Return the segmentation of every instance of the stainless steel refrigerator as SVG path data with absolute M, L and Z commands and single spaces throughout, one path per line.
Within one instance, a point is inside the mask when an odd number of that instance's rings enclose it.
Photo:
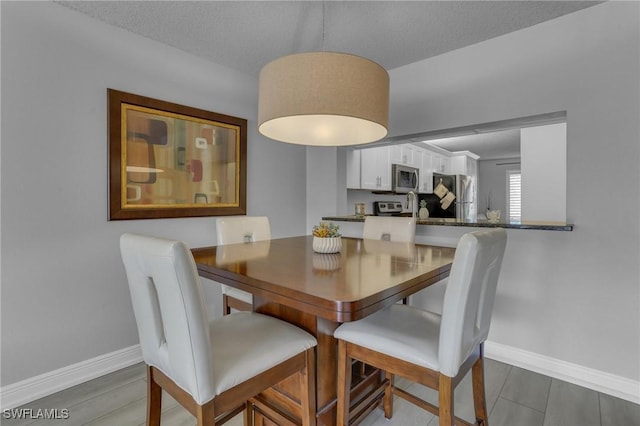
M 472 176 L 463 175 L 450 175 L 433 173 L 433 186 L 434 190 L 433 194 L 424 194 L 420 196 L 420 200 L 425 200 L 429 211 L 429 216 L 437 218 L 454 218 L 464 220 L 474 220 L 476 213 L 476 207 L 472 189 L 474 184 Z

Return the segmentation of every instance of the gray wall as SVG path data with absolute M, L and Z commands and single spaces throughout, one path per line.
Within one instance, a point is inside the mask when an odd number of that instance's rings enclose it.
M 640 108 L 640 4 L 635 2 L 607 2 L 539 25 L 390 71 L 391 79 L 391 136 L 451 128 L 563 110 L 567 110 L 567 220 L 576 224 L 574 232 L 508 230 L 508 250 L 503 265 L 489 338 L 492 342 L 636 381 L 640 380 L 640 294 L 638 261 L 640 254 L 639 192 Z M 616 209 L 594 208 L 594 198 L 605 196 L 616 201 Z M 427 227 L 422 231 L 427 239 L 432 234 L 440 238 L 446 227 Z M 343 213 L 351 213 L 353 206 L 345 206 Z M 459 229 L 450 229 L 450 235 L 457 235 Z M 320 178 L 308 174 L 308 179 Z
M 506 219 L 506 170 L 520 170 L 520 158 L 507 158 L 509 159 L 487 160 L 479 160 L 478 163 L 478 213 L 485 214 L 488 207 L 488 197 L 490 197 L 491 207 L 492 210 L 501 210 L 501 217 Z M 505 163 L 519 163 L 506 165 Z
M 248 214 L 270 216 L 274 236 L 305 234 L 306 148 L 267 140 L 256 133 L 257 80 L 152 41 L 103 24 L 50 2 L 1 2 L 2 79 L 1 234 L 2 263 L 1 334 L 2 386 L 137 344 L 138 338 L 118 249 L 120 233 L 132 231 L 185 240 L 193 246 L 212 245 L 216 239 L 214 218 L 107 222 L 107 163 L 106 88 L 112 88 L 248 119 Z
M 566 142 L 566 123 L 557 123 L 551 125 L 532 127 L 521 129 L 521 176 L 522 180 L 521 194 L 522 198 L 521 211 L 521 217 L 523 221 L 531 220 L 538 221 L 553 221 L 562 222 L 566 221 Z
M 495 342 L 635 380 L 640 380 L 640 319 L 638 306 L 640 295 L 638 260 L 640 256 L 639 190 L 640 110 L 640 4 L 633 2 L 607 2 L 536 26 L 391 71 L 392 85 L 392 133 L 407 134 L 563 110 L 567 110 L 567 220 L 576 224 L 574 232 L 509 231 L 508 250 L 499 286 L 490 339 Z M 617 202 L 616 209 L 595 209 L 593 199 L 602 193 Z M 610 182 L 620 182 L 612 188 Z

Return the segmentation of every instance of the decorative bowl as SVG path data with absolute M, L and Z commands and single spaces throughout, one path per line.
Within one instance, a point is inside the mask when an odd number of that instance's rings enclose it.
M 342 245 L 341 236 L 333 237 L 319 237 L 313 236 L 313 251 L 319 253 L 337 253 L 341 251 Z

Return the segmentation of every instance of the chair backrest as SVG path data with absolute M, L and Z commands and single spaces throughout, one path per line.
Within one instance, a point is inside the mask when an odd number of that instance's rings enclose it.
M 415 237 L 415 231 L 416 223 L 414 218 L 408 217 L 372 216 L 366 216 L 363 229 L 363 239 L 368 239 L 387 240 L 397 242 L 413 242 Z
M 245 242 L 261 241 L 271 239 L 271 234 L 269 221 L 267 217 L 257 216 L 251 217 L 244 216 L 240 217 L 224 217 L 216 220 L 217 245 L 233 244 Z
M 120 249 L 128 281 L 135 318 L 137 323 L 143 358 L 146 363 L 159 369 L 173 380 L 182 388 L 191 394 L 198 404 L 206 402 L 215 397 L 215 388 L 209 328 L 203 294 L 193 256 L 187 246 L 181 242 L 127 233 L 122 235 L 120 241 Z
M 455 377 L 461 365 L 479 344 L 486 340 L 488 335 L 498 279 L 507 240 L 506 231 L 500 227 L 495 229 L 471 232 L 463 235 L 458 242 L 444 298 L 440 333 L 439 354 L 440 372 L 451 377 Z

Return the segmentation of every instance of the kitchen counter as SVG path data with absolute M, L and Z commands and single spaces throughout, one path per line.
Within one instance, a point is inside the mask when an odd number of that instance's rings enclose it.
M 528 221 L 522 222 L 506 222 L 502 221 L 498 222 L 492 222 L 487 220 L 467 221 L 459 219 L 449 218 L 429 218 L 425 219 L 416 219 L 416 225 L 445 226 L 468 227 L 480 227 L 520 229 L 546 230 L 557 231 L 572 231 L 574 225 L 560 222 Z M 364 222 L 365 216 L 348 215 L 342 216 L 327 216 L 322 218 L 322 220 L 331 221 L 360 222 Z

